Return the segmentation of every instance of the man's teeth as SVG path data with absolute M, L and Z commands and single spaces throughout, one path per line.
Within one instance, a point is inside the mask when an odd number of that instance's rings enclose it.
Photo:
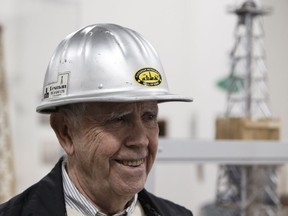
M 141 165 L 143 162 L 144 164 L 144 159 L 139 159 L 141 160 L 126 160 L 120 161 L 120 163 L 126 166 L 134 166 L 135 167 Z

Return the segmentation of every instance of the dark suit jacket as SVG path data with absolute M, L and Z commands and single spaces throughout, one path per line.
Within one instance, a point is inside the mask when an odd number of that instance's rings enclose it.
M 62 159 L 60 159 L 51 172 L 41 180 L 26 190 L 22 193 L 16 196 L 7 202 L 0 205 L 0 216 L 65 216 L 66 214 L 65 204 L 62 180 L 62 174 L 61 167 Z M 172 202 L 155 196 L 144 189 L 139 193 L 138 198 L 140 203 L 145 212 L 146 216 L 192 216 L 192 212 L 185 208 Z

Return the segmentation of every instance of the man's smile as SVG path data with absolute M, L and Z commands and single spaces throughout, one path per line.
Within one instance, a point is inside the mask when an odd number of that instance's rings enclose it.
M 117 160 L 115 161 L 125 166 L 136 167 L 140 166 L 141 165 L 145 162 L 145 158 L 141 158 L 143 159 L 129 160 Z

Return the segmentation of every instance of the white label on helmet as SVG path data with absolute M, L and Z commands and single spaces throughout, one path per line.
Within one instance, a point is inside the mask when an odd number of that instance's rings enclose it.
M 59 74 L 57 80 L 57 82 L 53 83 L 50 84 L 45 86 L 44 91 L 44 99 L 49 98 L 55 98 L 64 95 L 68 94 L 67 93 L 68 82 L 69 74 L 67 73 L 63 74 Z

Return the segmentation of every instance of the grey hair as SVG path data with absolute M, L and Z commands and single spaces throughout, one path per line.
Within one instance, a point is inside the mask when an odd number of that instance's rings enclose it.
M 80 127 L 81 121 L 83 118 L 87 110 L 87 103 L 76 103 L 74 104 L 69 104 L 64 106 L 58 107 L 57 112 L 64 113 L 69 119 L 75 128 Z

